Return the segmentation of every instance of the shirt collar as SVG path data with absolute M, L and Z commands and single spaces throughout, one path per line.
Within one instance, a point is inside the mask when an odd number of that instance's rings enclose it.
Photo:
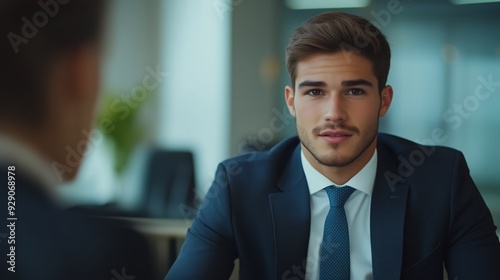
M 13 163 L 16 164 L 16 170 L 21 170 L 33 178 L 33 180 L 39 183 L 44 191 L 53 199 L 58 201 L 55 190 L 59 184 L 54 171 L 47 160 L 41 156 L 28 146 L 13 138 L 0 133 L 0 160 L 3 159 Z
M 376 175 L 377 165 L 377 150 L 375 150 L 374 154 L 366 165 L 356 174 L 344 184 L 339 186 L 340 187 L 347 185 L 364 193 L 371 196 L 373 189 Z M 323 189 L 328 186 L 334 185 L 338 186 L 314 168 L 305 157 L 303 152 L 301 149 L 301 159 L 302 165 L 306 178 L 308 185 L 309 191 L 311 195 Z

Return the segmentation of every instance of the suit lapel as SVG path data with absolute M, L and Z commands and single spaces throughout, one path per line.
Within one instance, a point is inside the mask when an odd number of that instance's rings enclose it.
M 273 193 L 269 195 L 270 202 L 274 227 L 274 233 L 276 264 L 276 279 L 288 279 L 288 275 L 292 275 L 299 276 L 293 267 L 300 267 L 301 272 L 305 272 L 305 267 L 308 247 L 310 228 L 310 208 L 309 193 L 304 173 L 302 167 L 300 155 L 300 146 L 297 146 L 293 153 L 289 162 L 285 168 L 281 178 L 278 182 L 278 186 L 283 192 Z
M 378 145 L 378 163 L 376 180 L 372 196 L 371 209 L 371 235 L 373 280 L 393 280 L 400 279 L 403 253 L 403 241 L 405 214 L 409 185 L 398 172 L 398 162 L 393 154 L 392 156 L 390 151 L 382 145 Z

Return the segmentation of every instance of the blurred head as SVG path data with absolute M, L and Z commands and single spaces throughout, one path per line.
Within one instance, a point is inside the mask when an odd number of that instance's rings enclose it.
M 0 34 L 2 38 L 0 45 L 0 57 L 2 72 L 0 76 L 0 131 L 12 134 L 29 141 L 50 160 L 60 160 L 64 157 L 65 147 L 74 145 L 84 137 L 81 132 L 91 126 L 99 83 L 100 47 L 105 1 L 99 0 L 19 0 L 17 1 L 3 1 L 0 5 Z
M 327 13 L 313 17 L 295 30 L 286 49 L 288 70 L 293 84 L 285 88 L 285 98 L 290 112 L 296 119 L 297 130 L 304 154 L 308 160 L 316 169 L 336 183 L 343 184 L 360 170 L 371 158 L 375 150 L 379 119 L 386 114 L 392 99 L 392 88 L 386 85 L 390 62 L 390 51 L 389 46 L 383 34 L 366 20 L 355 16 L 339 13 Z

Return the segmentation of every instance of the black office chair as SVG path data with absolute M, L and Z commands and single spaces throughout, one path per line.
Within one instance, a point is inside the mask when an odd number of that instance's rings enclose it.
M 157 218 L 169 218 L 192 219 L 194 215 L 193 211 L 185 211 L 185 209 L 194 209 L 195 200 L 195 172 L 193 154 L 188 151 L 180 151 L 162 150 L 158 149 L 151 152 L 151 154 L 146 174 L 145 194 L 139 211 L 148 217 Z
M 80 206 L 74 207 L 69 211 L 78 212 L 86 215 L 102 217 L 125 217 L 183 219 L 191 220 L 196 216 L 195 202 L 195 172 L 193 154 L 188 151 L 176 151 L 160 149 L 154 149 L 150 151 L 146 166 L 144 192 L 138 207 L 135 209 L 124 209 L 114 204 L 110 204 L 99 206 Z M 168 268 L 170 268 L 176 258 L 179 245 L 177 238 L 171 238 L 168 242 L 168 249 L 169 261 Z M 121 220 L 106 220 L 107 224 L 112 222 L 124 227 L 130 227 L 129 222 Z
M 70 208 L 70 211 L 83 213 L 94 216 L 153 218 L 186 219 L 193 219 L 196 213 L 195 204 L 195 172 L 193 154 L 189 151 L 178 151 L 159 149 L 152 149 L 150 153 L 149 157 L 146 163 L 145 181 L 143 193 L 139 202 L 134 209 L 126 209 L 114 203 L 110 203 L 103 205 L 81 205 Z

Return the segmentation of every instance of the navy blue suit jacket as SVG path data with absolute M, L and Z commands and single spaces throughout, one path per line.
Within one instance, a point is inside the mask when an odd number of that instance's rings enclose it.
M 379 133 L 378 142 L 378 165 L 371 205 L 371 236 L 373 271 L 373 280 L 415 279 L 443 279 L 443 263 L 449 274 L 449 279 L 500 279 L 500 245 L 490 213 L 472 180 L 462 153 L 449 148 L 421 146 L 401 138 Z M 278 144 L 271 151 L 243 155 L 226 160 L 219 165 L 215 179 L 189 231 L 179 256 L 165 279 L 227 279 L 232 272 L 234 260 L 240 258 L 239 279 L 304 279 L 310 228 L 310 207 L 308 187 L 301 164 L 299 140 L 295 137 Z
M 1 225 L 0 232 L 0 280 L 86 280 L 153 279 L 154 272 L 147 240 L 140 234 L 130 229 L 127 225 L 96 218 L 88 217 L 82 213 L 67 212 L 58 207 L 43 190 L 43 187 L 18 165 L 4 163 L 0 160 L 0 181 L 1 186 L 0 199 L 1 203 L 0 216 Z M 10 164 L 16 167 L 14 174 L 15 189 L 12 193 L 15 199 L 9 206 L 14 206 L 15 226 L 11 230 L 5 227 L 13 221 L 6 220 L 10 217 L 7 207 L 8 185 L 7 168 Z M 15 265 L 14 272 L 7 270 Z M 12 259 L 7 254 L 14 255 Z M 12 264 L 6 261 L 13 260 Z

